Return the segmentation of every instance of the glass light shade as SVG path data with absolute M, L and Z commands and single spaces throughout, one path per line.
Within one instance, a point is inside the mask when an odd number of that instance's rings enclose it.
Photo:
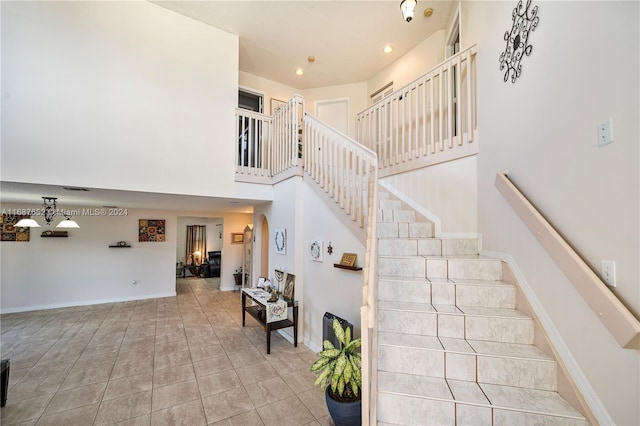
M 417 1 L 418 0 L 402 0 L 400 4 L 400 7 L 403 15 L 403 19 L 408 22 L 410 22 L 413 18 Z
M 34 219 L 27 218 L 23 218 L 14 225 L 14 227 L 41 227 Z
M 79 228 L 79 225 L 74 221 L 68 218 L 59 223 L 56 227 L 57 228 Z

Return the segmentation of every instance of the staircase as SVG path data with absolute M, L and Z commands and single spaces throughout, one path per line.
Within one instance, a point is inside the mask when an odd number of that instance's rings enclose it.
M 502 280 L 502 265 L 500 260 L 479 256 L 477 239 L 434 238 L 432 223 L 418 220 L 415 211 L 408 209 L 384 191 L 379 191 L 378 227 L 379 247 L 377 420 L 379 424 L 426 425 L 513 425 L 518 424 L 587 425 L 584 416 L 558 395 L 556 379 L 558 366 L 555 361 L 533 346 L 534 328 L 533 320 L 516 309 L 516 287 Z

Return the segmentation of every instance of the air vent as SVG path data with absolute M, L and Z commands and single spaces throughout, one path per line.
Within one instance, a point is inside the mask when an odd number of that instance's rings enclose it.
M 69 191 L 84 192 L 88 192 L 89 190 L 90 189 L 79 187 L 63 187 L 64 190 Z

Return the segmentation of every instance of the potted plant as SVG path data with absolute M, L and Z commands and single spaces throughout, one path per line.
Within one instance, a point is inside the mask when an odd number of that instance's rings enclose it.
M 315 383 L 325 391 L 325 398 L 329 412 L 336 426 L 359 426 L 361 422 L 361 407 L 362 367 L 361 354 L 354 351 L 361 346 L 361 338 L 352 340 L 350 328 L 343 329 L 338 320 L 334 318 L 332 327 L 341 347 L 337 348 L 328 340 L 323 341 L 323 350 L 318 353 L 318 358 L 312 366 L 310 370 L 319 375 Z
M 241 266 L 236 269 L 234 274 L 233 274 L 235 281 L 235 285 L 238 286 L 242 286 L 242 279 L 243 267 Z

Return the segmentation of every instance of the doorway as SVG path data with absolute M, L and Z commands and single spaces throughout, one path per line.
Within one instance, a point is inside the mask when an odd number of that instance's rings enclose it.
M 262 216 L 261 230 L 260 239 L 261 237 L 260 244 L 261 261 L 260 266 L 260 276 L 265 277 L 269 277 L 269 225 L 266 217 Z
M 262 123 L 259 119 L 246 117 L 238 117 L 238 166 L 262 168 L 262 156 L 254 154 L 261 152 L 262 138 Z M 244 89 L 239 89 L 238 94 L 238 108 L 258 113 L 263 113 L 264 95 Z

